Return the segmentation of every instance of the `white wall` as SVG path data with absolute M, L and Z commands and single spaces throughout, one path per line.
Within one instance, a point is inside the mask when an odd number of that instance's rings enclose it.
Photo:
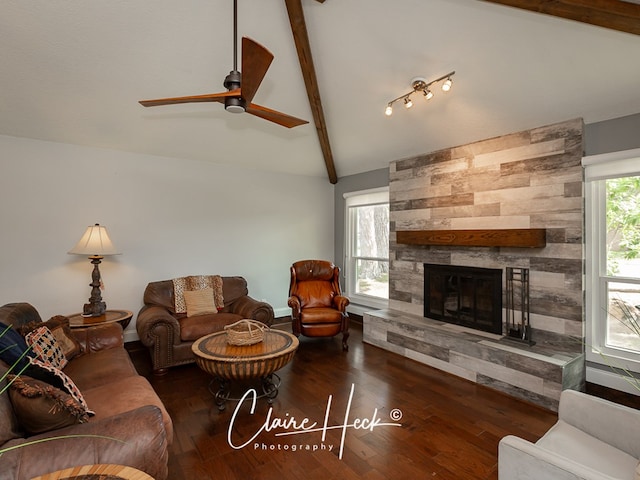
M 23 301 L 33 304 L 45 320 L 56 314 L 68 314 L 80 311 L 90 295 L 91 265 L 87 258 L 68 254 L 88 225 L 99 223 L 106 226 L 112 240 L 123 255 L 104 258 L 100 268 L 105 288 L 102 295 L 108 307 L 133 310 L 134 314 L 141 308 L 143 291 L 148 282 L 192 274 L 241 275 L 247 279 L 251 296 L 270 302 L 278 316 L 290 314 L 286 303 L 291 262 L 304 258 L 334 258 L 333 187 L 326 179 L 274 174 L 192 161 L 136 154 L 4 136 L 0 137 L 0 304 Z M 134 320 L 125 332 L 127 341 L 136 339 Z

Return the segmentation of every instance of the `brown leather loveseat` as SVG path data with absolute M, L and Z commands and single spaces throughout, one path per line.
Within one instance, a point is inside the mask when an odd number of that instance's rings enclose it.
M 175 279 L 152 282 L 147 285 L 144 294 L 144 306 L 137 316 L 136 327 L 140 340 L 150 351 L 154 373 L 161 376 L 170 367 L 195 362 L 195 357 L 191 348 L 194 341 L 205 335 L 223 330 L 225 326 L 242 319 L 254 319 L 269 326 L 273 323 L 274 315 L 273 308 L 268 303 L 256 300 L 249 296 L 246 280 L 240 276 L 192 276 Z M 181 312 L 176 303 L 181 292 L 176 293 L 177 280 L 186 281 L 221 281 L 221 297 L 219 301 L 218 312 L 191 316 L 185 312 Z M 188 282 L 184 290 L 189 290 Z M 196 290 L 200 287 L 190 287 Z
M 44 323 L 36 309 L 28 303 L 12 303 L 0 307 L 0 323 L 10 327 L 12 345 L 19 345 L 18 339 L 25 327 L 42 324 L 56 331 L 56 325 L 65 330 L 65 338 L 77 347 L 62 370 L 75 383 L 87 406 L 96 415 L 77 421 L 72 420 L 56 421 L 63 408 L 58 404 L 49 409 L 48 402 L 63 395 L 63 391 L 33 375 L 43 370 L 24 370 L 9 389 L 0 394 L 0 452 L 4 451 L 0 457 L 0 480 L 28 480 L 36 476 L 77 466 L 97 463 L 126 465 L 142 470 L 157 480 L 165 480 L 168 474 L 168 448 L 173 436 L 172 421 L 161 401 L 147 380 L 138 374 L 124 347 L 122 327 L 116 323 L 87 328 L 69 329 L 66 317 L 55 317 Z M 16 361 L 6 362 L 0 362 L 0 388 L 0 392 L 9 379 L 4 375 L 11 365 L 17 365 Z M 9 332 L 2 327 L 7 341 Z

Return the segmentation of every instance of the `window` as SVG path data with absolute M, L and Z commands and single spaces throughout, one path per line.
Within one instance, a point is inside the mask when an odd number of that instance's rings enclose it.
M 623 368 L 640 373 L 640 332 L 633 328 L 640 324 L 640 149 L 584 158 L 586 185 L 586 220 L 587 314 L 586 349 L 589 362 L 609 367 Z
M 345 245 L 345 293 L 351 299 L 352 303 L 377 308 L 386 307 L 388 302 L 389 248 L 389 211 L 388 188 L 384 188 L 344 194 L 346 209 L 345 215 L 346 223 L 345 230 L 346 234 Z

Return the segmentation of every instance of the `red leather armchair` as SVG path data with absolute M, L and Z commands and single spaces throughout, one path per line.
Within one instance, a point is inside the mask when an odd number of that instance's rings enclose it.
M 349 326 L 346 308 L 349 304 L 349 299 L 342 295 L 339 283 L 339 268 L 330 262 L 322 260 L 303 260 L 294 263 L 289 270 L 291 274 L 288 304 L 292 311 L 292 326 L 293 334 L 297 336 L 302 335 L 310 337 L 332 337 L 342 332 L 342 345 L 344 351 L 348 350 L 347 340 L 349 336 Z

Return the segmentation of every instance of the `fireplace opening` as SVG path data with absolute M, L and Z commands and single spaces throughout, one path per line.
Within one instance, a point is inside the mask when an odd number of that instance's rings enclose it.
M 430 318 L 464 326 L 496 334 L 502 334 L 502 269 L 490 269 L 486 268 L 430 264 L 424 264 L 424 316 Z

